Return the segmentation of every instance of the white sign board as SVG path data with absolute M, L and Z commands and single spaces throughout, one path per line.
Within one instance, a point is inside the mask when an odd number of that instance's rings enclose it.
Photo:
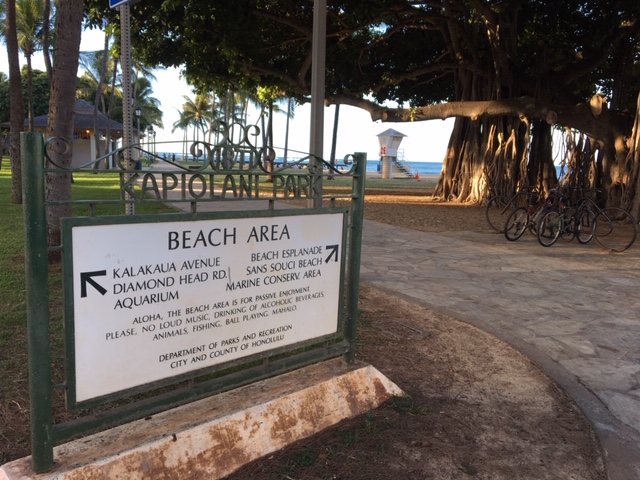
M 344 217 L 343 213 L 317 214 L 96 225 L 73 225 L 70 230 L 72 249 L 74 360 L 76 402 L 82 402 L 269 350 L 336 333 L 338 327 Z

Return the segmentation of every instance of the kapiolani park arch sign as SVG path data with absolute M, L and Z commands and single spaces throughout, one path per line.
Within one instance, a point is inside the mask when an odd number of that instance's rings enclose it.
M 126 192 L 133 198 L 139 201 L 151 196 L 159 200 L 169 200 L 178 195 L 184 200 L 221 200 L 229 198 L 259 198 L 268 195 L 274 198 L 297 198 L 310 196 L 313 185 L 312 179 L 290 169 L 287 173 L 271 175 L 271 181 L 267 184 L 261 183 L 262 175 L 243 172 L 235 174 L 225 173 L 221 174 L 192 171 L 188 173 L 164 172 L 139 172 L 123 183 Z M 206 169 L 206 164 L 200 167 Z
M 23 133 L 22 138 L 24 204 L 26 231 L 27 314 L 29 338 L 33 468 L 39 473 L 52 468 L 53 446 L 83 435 L 310 364 L 340 356 L 354 359 L 366 161 L 366 154 L 351 154 L 334 166 L 312 155 L 279 167 L 268 161 L 274 154 L 246 143 L 233 143 L 223 134 L 220 144 L 205 146 L 204 161 L 190 165 L 157 156 L 141 170 L 125 163 L 124 158 L 136 158 L 140 145 L 128 146 L 73 170 L 58 167 L 45 153 L 48 145 L 60 145 L 60 140 L 45 145 L 41 134 Z M 62 257 L 65 377 L 54 389 L 48 302 L 51 280 L 47 258 L 58 251 Z M 76 187 L 99 178 L 116 185 L 116 198 L 76 200 L 45 198 L 45 176 L 71 172 Z M 66 202 L 82 213 L 61 220 L 61 245 L 47 245 L 47 210 Z M 63 395 L 68 410 L 75 411 L 73 421 L 54 423 L 53 406 L 57 395 Z M 145 204 L 168 203 L 181 207 L 169 213 L 139 214 Z M 331 177 L 342 183 L 338 193 L 324 193 L 322 181 Z M 276 201 L 283 199 L 302 200 L 302 208 L 277 209 Z M 102 206 L 121 205 L 123 214 L 99 215 Z M 93 168 L 109 159 L 110 169 Z

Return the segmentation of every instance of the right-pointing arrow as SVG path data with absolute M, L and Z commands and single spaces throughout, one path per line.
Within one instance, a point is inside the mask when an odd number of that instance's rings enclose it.
M 329 254 L 325 260 L 325 264 L 330 262 L 329 261 L 333 258 L 331 257 L 335 257 L 335 262 L 338 262 L 338 251 L 339 245 L 335 244 L 337 245 L 327 245 L 326 248 L 330 253 Z

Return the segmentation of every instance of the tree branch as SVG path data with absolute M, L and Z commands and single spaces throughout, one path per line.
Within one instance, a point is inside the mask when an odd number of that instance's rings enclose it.
M 588 104 L 584 103 L 573 106 L 562 106 L 527 97 L 497 101 L 478 101 L 452 102 L 415 108 L 394 108 L 382 106 L 371 101 L 344 95 L 328 98 L 326 104 L 340 104 L 349 105 L 366 110 L 371 116 L 372 121 L 393 122 L 407 122 L 439 119 L 443 120 L 452 117 L 466 117 L 474 120 L 484 115 L 493 116 L 514 116 L 523 119 L 541 119 L 550 124 L 558 124 L 576 129 L 595 138 L 601 139 L 609 135 L 614 131 L 625 132 L 627 119 L 606 110 L 598 118 L 592 115 Z

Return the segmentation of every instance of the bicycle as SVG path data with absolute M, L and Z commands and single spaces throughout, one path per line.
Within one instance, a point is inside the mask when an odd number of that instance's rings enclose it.
M 637 237 L 637 221 L 630 213 L 620 207 L 606 207 L 601 209 L 590 197 L 583 195 L 577 202 L 575 207 L 565 207 L 560 211 L 549 210 L 541 217 L 537 231 L 539 243 L 544 246 L 551 246 L 561 237 L 572 239 L 574 235 L 581 244 L 586 244 L 593 238 L 600 247 L 611 252 L 622 252 L 629 248 L 635 241 Z
M 537 236 L 539 243 L 543 246 L 548 247 L 554 244 L 560 238 L 570 241 L 576 238 L 580 244 L 586 244 L 590 242 L 594 236 L 595 219 L 595 215 L 591 209 L 586 206 L 576 207 L 561 206 L 560 211 L 556 210 L 548 210 L 540 217 L 537 229 Z
M 516 208 L 527 206 L 538 201 L 538 190 L 534 187 L 526 186 L 511 197 L 504 195 L 498 195 L 489 199 L 485 211 L 485 217 L 490 227 L 498 233 L 504 233 L 505 221 Z
M 561 195 L 555 191 L 551 191 L 547 198 L 525 207 L 515 208 L 505 222 L 504 230 L 504 234 L 507 240 L 514 241 L 518 240 L 528 228 L 535 236 L 537 233 L 537 226 L 542 213 L 549 209 L 556 208 L 555 206 L 558 205 Z

